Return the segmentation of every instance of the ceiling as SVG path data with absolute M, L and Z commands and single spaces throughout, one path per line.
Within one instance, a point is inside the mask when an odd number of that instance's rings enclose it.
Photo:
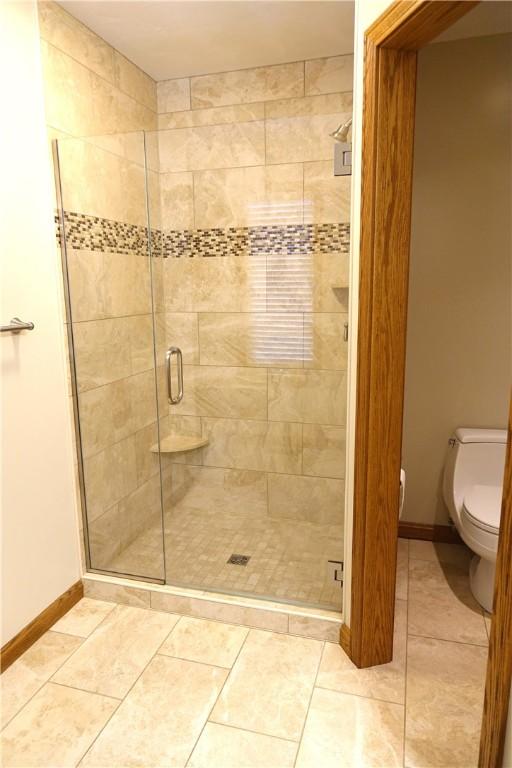
M 512 2 L 489 0 L 480 3 L 476 7 L 460 19 L 434 41 L 439 42 L 512 32 Z
M 60 5 L 90 28 L 156 80 L 268 65 L 353 52 L 354 20 L 354 3 L 346 0 L 177 0 L 60 0 Z

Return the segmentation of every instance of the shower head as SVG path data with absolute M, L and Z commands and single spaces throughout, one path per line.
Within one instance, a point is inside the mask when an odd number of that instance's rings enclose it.
M 352 118 L 350 118 L 344 123 L 340 124 L 336 130 L 329 135 L 336 141 L 342 143 L 348 143 L 348 134 L 352 124 Z

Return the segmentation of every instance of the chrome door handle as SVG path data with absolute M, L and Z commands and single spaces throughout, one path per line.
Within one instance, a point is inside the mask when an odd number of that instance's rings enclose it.
M 184 392 L 183 381 L 183 372 L 182 353 L 180 348 L 172 346 L 166 351 L 166 364 L 167 386 L 168 402 L 171 404 L 177 404 L 182 400 Z M 176 397 L 173 397 L 172 388 L 171 365 L 171 360 L 173 355 L 176 355 L 178 365 L 177 369 L 178 385 L 178 393 Z

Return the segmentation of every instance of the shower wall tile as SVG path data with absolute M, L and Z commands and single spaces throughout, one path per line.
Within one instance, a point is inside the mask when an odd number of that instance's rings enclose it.
M 156 114 L 95 73 L 52 45 L 42 39 L 41 48 L 44 82 L 46 119 L 48 124 L 55 128 L 75 137 L 102 135 L 109 133 L 156 129 L 157 121 Z
M 302 61 L 294 63 L 227 72 L 196 77 L 191 77 L 191 88 L 192 108 L 210 107 L 295 97 L 304 95 L 304 67 Z
M 209 437 L 209 443 L 204 449 L 203 465 L 240 469 L 251 469 L 271 472 L 300 473 L 301 467 L 302 425 L 262 421 L 252 421 L 229 419 L 218 419 L 204 418 L 203 423 L 203 434 Z
M 312 96 L 268 102 L 265 105 L 265 119 L 272 119 L 288 117 L 300 117 L 318 115 L 327 115 L 343 113 L 352 111 L 352 93 L 331 93 L 331 94 Z
M 154 371 L 150 370 L 80 393 L 79 399 L 82 433 L 82 446 L 85 457 L 89 457 L 109 446 L 125 438 L 156 420 Z
M 158 130 L 179 128 L 242 122 L 248 122 L 256 120 L 263 120 L 265 116 L 264 102 L 258 103 L 240 104 L 224 107 L 217 107 L 159 114 L 158 119 Z
M 123 318 L 126 331 L 126 340 L 125 342 L 130 354 L 131 374 L 141 373 L 153 369 L 154 365 L 153 332 L 153 321 L 151 315 L 138 315 L 130 317 Z
M 107 315 L 113 317 L 129 315 L 143 315 L 151 312 L 151 302 L 149 260 L 134 254 L 126 254 L 106 253 L 104 257 L 104 282 L 105 304 Z
M 344 491 L 344 484 L 342 480 L 326 478 L 279 474 L 268 474 L 268 490 L 269 516 L 276 518 L 305 520 L 323 525 L 338 523 L 342 518 Z
M 313 258 L 312 289 L 312 307 L 315 312 L 348 312 L 348 299 L 349 259 L 348 254 L 340 253 L 314 253 Z
M 327 370 L 347 370 L 348 343 L 344 339 L 344 325 L 348 319 L 348 315 L 343 313 L 304 313 L 304 367 Z
M 69 143 L 73 141 L 90 143 L 98 148 L 138 165 L 142 168 L 144 167 L 144 150 L 143 137 L 141 132 L 137 131 L 126 134 L 114 134 L 96 135 L 93 137 L 85 137 L 82 139 L 72 139 Z M 70 138 L 64 134 L 58 138 Z M 66 173 L 67 169 L 63 168 L 64 176 Z M 62 147 L 59 147 L 59 152 L 62 153 Z
M 177 230 L 193 229 L 194 225 L 193 173 L 188 172 L 180 173 L 163 173 L 159 174 L 161 203 L 161 229 L 166 230 L 170 229 Z
M 78 322 L 74 324 L 74 348 L 78 390 L 83 391 L 109 383 L 129 376 L 132 371 L 127 323 L 123 317 L 114 319 L 94 320 L 87 322 Z
M 161 113 L 173 112 L 185 110 L 190 110 L 190 82 L 189 78 L 181 78 L 162 81 L 157 83 L 157 92 L 158 112 Z
M 179 313 L 168 313 L 165 315 L 166 325 L 166 346 L 179 346 L 183 355 L 183 364 L 186 366 L 199 365 L 198 313 Z M 179 290 L 179 286 L 176 286 L 176 290 Z
M 40 1 L 38 7 L 40 35 L 46 41 L 108 81 L 114 84 L 114 49 L 56 3 L 52 2 Z
M 240 419 L 258 419 L 262 420 L 267 418 L 267 375 L 265 370 L 260 368 L 228 368 L 202 365 L 200 366 L 184 366 L 184 378 L 187 388 L 187 394 L 179 405 L 172 407 L 173 412 L 180 414 Z
M 270 421 L 284 422 L 295 422 L 332 425 L 344 425 L 346 417 L 346 373 L 338 371 L 276 370 L 269 372 L 268 388 L 269 416 Z
M 306 94 L 325 94 L 339 91 L 343 92 L 352 91 L 353 85 L 353 54 L 340 56 L 309 60 L 305 62 L 305 90 Z
M 336 478 L 345 478 L 346 438 L 346 431 L 344 427 L 337 427 L 313 424 L 303 424 L 303 475 L 309 475 Z
M 290 313 L 201 313 L 199 319 L 200 365 L 249 366 L 303 367 L 304 348 L 303 315 Z
M 137 488 L 136 455 L 134 440 L 131 436 L 106 448 L 92 457 L 85 459 L 84 468 L 88 520 L 90 522 L 101 516 L 108 509 L 115 505 L 122 498 Z
M 122 531 L 121 518 L 117 504 L 104 512 L 100 517 L 90 521 L 88 526 L 91 566 L 96 569 L 107 570 L 110 568 L 113 560 L 120 552 L 122 547 Z
M 335 177 L 333 173 L 333 162 L 332 157 L 330 160 L 318 162 L 309 162 L 304 164 L 304 193 L 305 205 L 310 213 L 311 221 L 318 223 L 341 223 L 350 222 L 351 176 L 341 176 Z
M 194 198 L 196 214 L 195 223 L 198 228 L 239 227 L 303 223 L 302 195 L 303 191 L 303 173 L 302 164 L 270 166 L 262 166 L 194 172 Z
M 343 122 L 351 116 L 351 109 L 347 111 L 325 115 L 271 119 L 265 121 L 266 155 L 267 164 L 301 162 L 325 160 L 333 160 L 333 140 L 330 134 Z
M 97 320 L 74 323 L 74 347 L 78 392 L 98 387 L 143 371 L 153 368 L 153 348 L 152 319 L 150 315 Z
M 69 211 L 142 226 L 146 226 L 144 167 L 102 149 L 86 141 L 66 140 L 59 143 L 59 154 L 62 171 L 61 175 L 62 195 L 65 209 Z M 75 183 L 78 178 L 80 183 Z
M 116 50 L 114 50 L 114 83 L 123 91 L 139 102 L 143 104 L 154 112 L 157 112 L 157 85 L 155 81 L 138 67 Z
M 158 525 L 161 520 L 160 476 L 155 474 L 139 486 L 130 494 L 123 497 L 118 504 L 119 521 L 118 522 L 121 539 L 122 548 L 127 546 L 148 529 L 151 520 Z M 152 575 L 148 573 L 143 575 Z
M 141 485 L 153 476 L 159 473 L 159 467 L 158 454 L 152 452 L 151 448 L 158 444 L 158 437 L 157 422 L 155 421 L 133 434 L 136 459 L 136 471 L 137 485 Z M 167 420 L 164 416 L 160 421 L 160 435 L 166 435 Z
M 166 259 L 164 264 L 166 312 L 241 312 L 264 308 L 264 287 L 260 283 L 262 268 L 265 262 L 265 256 L 257 255 L 239 258 L 222 258 Z
M 83 250 L 67 249 L 72 315 L 73 322 L 103 318 L 107 317 L 105 289 L 105 266 L 103 253 Z
M 246 470 L 224 469 L 203 466 L 199 467 L 174 465 L 172 469 L 171 479 L 172 491 L 169 530 L 172 536 L 173 518 L 188 513 L 192 514 L 197 513 L 212 517 L 221 509 L 224 514 L 239 515 L 241 510 L 245 510 L 250 519 L 265 518 L 267 511 L 267 480 L 264 472 Z
M 97 388 L 83 392 L 79 396 L 79 401 L 81 425 L 82 449 L 85 457 L 87 458 L 103 450 L 110 445 L 126 438 L 134 431 L 131 425 L 132 420 L 130 391 L 131 383 L 128 377 Z
M 196 170 L 261 165 L 265 163 L 265 142 L 263 121 L 247 122 L 172 130 L 165 130 L 160 133 L 160 167 L 162 172 Z

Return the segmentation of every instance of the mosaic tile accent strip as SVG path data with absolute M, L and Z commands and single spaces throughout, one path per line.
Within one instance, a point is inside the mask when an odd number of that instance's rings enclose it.
M 349 253 L 350 227 L 348 223 L 332 224 L 312 224 L 275 225 L 239 228 L 184 230 L 151 230 L 152 255 L 156 257 L 173 258 L 204 258 L 269 254 L 276 255 L 316 253 Z M 66 211 L 64 215 L 67 246 L 73 249 L 148 256 L 148 228 L 122 222 Z M 59 217 L 56 216 L 57 234 L 59 239 Z
M 323 224 L 276 225 L 245 228 L 235 228 L 179 231 L 172 230 L 162 233 L 162 242 L 163 256 L 171 258 L 216 257 L 262 254 L 284 255 L 289 254 L 302 254 L 314 252 L 327 253 L 340 252 L 348 254 L 350 241 L 350 227 L 348 223 L 338 224 Z

